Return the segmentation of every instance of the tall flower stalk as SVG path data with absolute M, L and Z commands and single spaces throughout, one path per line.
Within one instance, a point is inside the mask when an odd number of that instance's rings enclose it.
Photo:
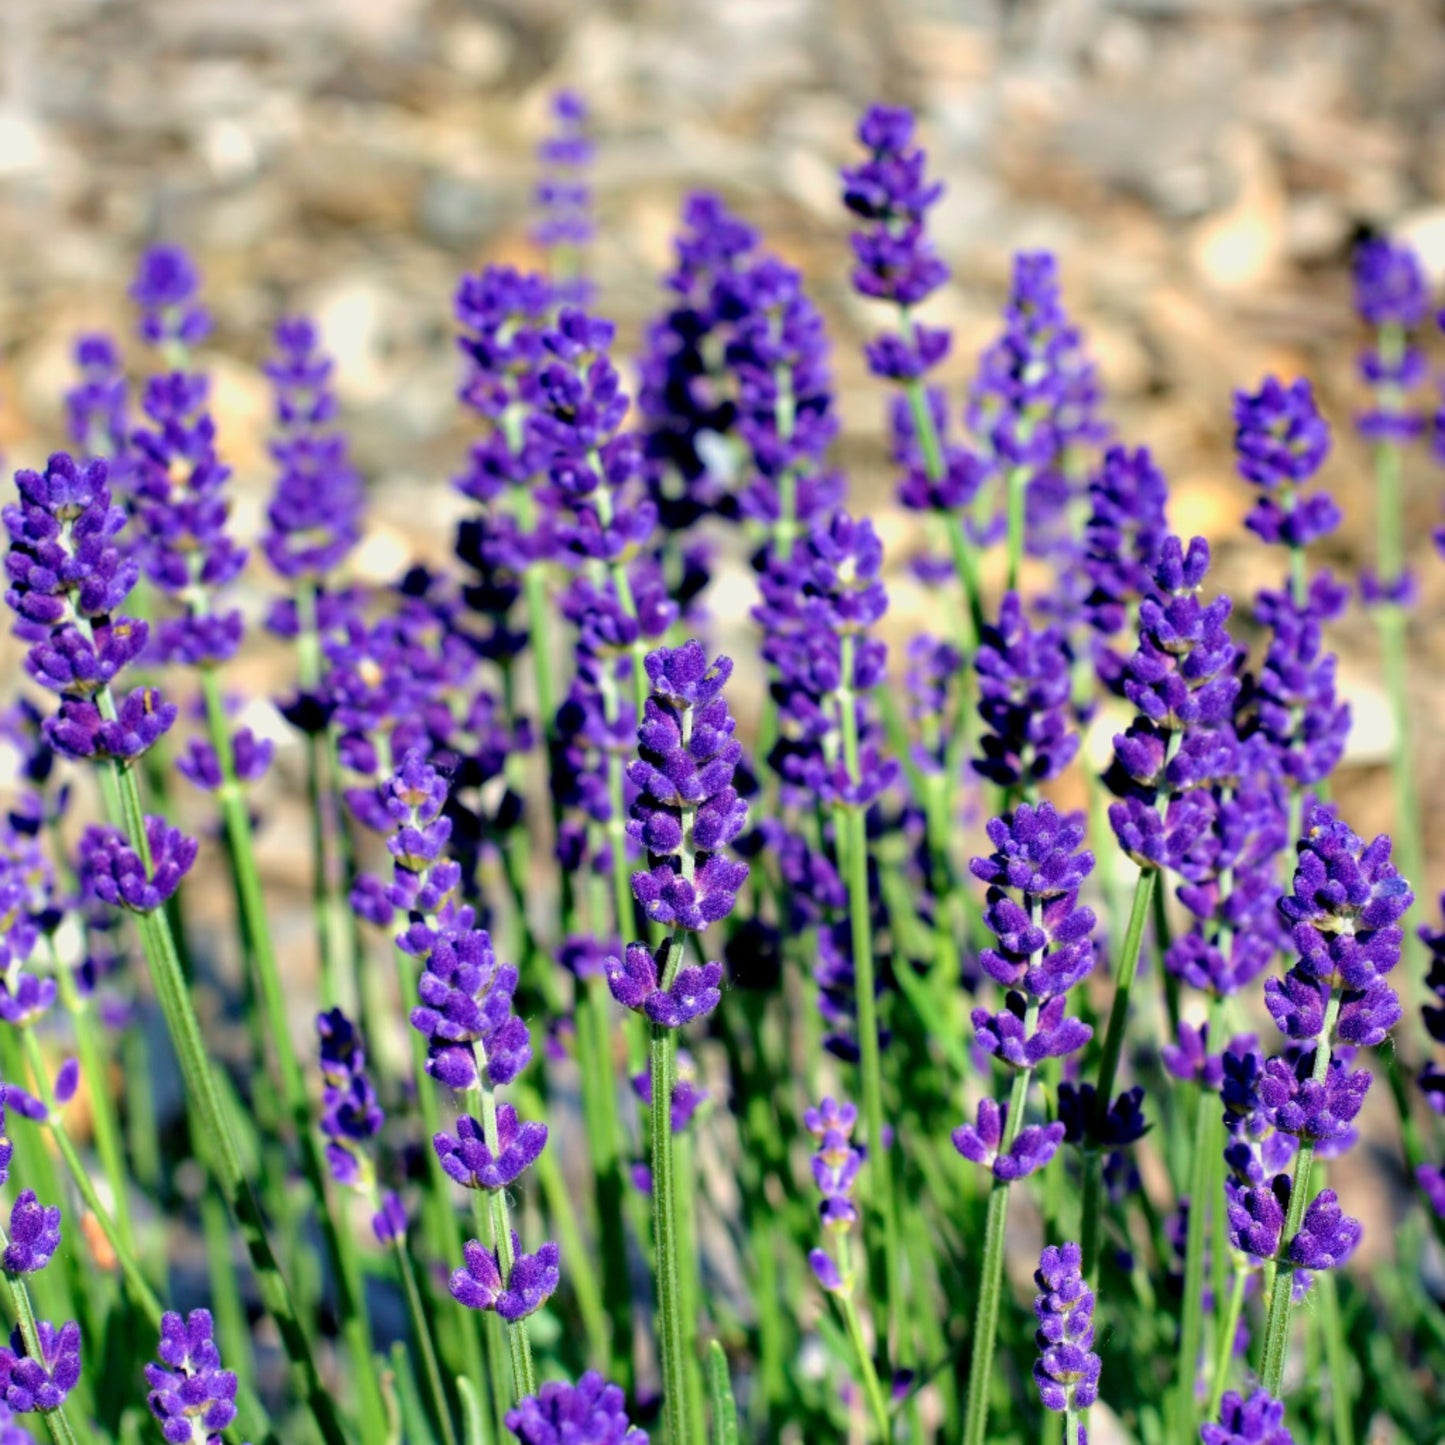
M 686 1359 L 672 1109 L 677 1073 L 677 1030 L 712 1011 L 720 1001 L 721 963 L 691 964 L 683 961 L 687 940 L 728 916 L 748 869 L 720 851 L 740 833 L 748 811 L 731 783 L 741 752 L 722 690 L 733 670 L 727 657 L 709 664 L 700 643 L 692 642 L 648 654 L 645 667 L 651 688 L 639 733 L 639 759 L 628 769 L 639 790 L 629 830 L 646 851 L 650 868 L 633 874 L 633 892 L 648 919 L 669 929 L 667 941 L 655 948 L 638 941 L 604 964 L 614 997 L 625 1007 L 644 1014 L 650 1025 L 650 1144 L 660 1348 L 668 1439 L 679 1445 L 693 1434 L 688 1399 L 690 1362 Z

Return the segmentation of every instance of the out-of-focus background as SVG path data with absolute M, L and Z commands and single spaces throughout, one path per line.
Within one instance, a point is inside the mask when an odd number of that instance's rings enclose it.
M 1386 228 L 1415 242 L 1433 275 L 1445 274 L 1445 25 L 1427 0 L 934 0 L 167 0 L 5 0 L 0 6 L 0 447 L 12 463 L 33 463 L 60 440 L 70 341 L 83 328 L 129 329 L 125 287 L 140 247 L 159 238 L 186 243 L 201 262 L 218 324 L 202 360 L 214 375 L 223 449 L 237 471 L 242 532 L 265 499 L 267 390 L 257 367 L 276 317 L 297 307 L 315 314 L 339 360 L 339 386 L 356 456 L 372 487 L 374 526 L 359 565 L 380 579 L 416 550 L 442 558 L 459 505 L 447 485 L 468 436 L 455 401 L 449 301 L 459 272 L 489 259 L 528 260 L 535 147 L 555 88 L 575 87 L 593 108 L 601 234 L 592 256 L 600 309 L 616 317 L 628 347 L 657 306 L 681 198 L 694 187 L 717 188 L 805 273 L 832 323 L 851 496 L 904 551 L 908 522 L 893 508 L 883 438 L 885 395 L 863 372 L 859 342 L 882 319 L 849 293 L 847 235 L 836 181 L 860 108 L 877 97 L 912 104 L 946 192 L 934 228 L 956 279 L 929 312 L 957 333 L 943 377 L 961 401 L 977 350 L 995 331 L 1014 248 L 1051 247 L 1061 256 L 1067 302 L 1087 330 L 1121 438 L 1152 445 L 1174 483 L 1173 523 L 1221 544 L 1221 581 L 1249 590 L 1275 565 L 1238 527 L 1248 501 L 1230 466 L 1230 391 L 1271 369 L 1314 376 L 1338 437 L 1327 475 L 1349 513 L 1335 562 L 1368 561 L 1372 520 L 1368 454 L 1350 435 L 1359 334 L 1349 306 L 1348 256 L 1361 233 Z M 1346 779 L 1361 830 L 1388 823 L 1382 761 L 1392 742 L 1371 625 L 1354 613 L 1335 634 L 1357 720 Z M 1440 477 L 1423 446 L 1408 472 L 1410 514 L 1424 593 L 1413 636 L 1421 662 L 1445 663 L 1445 583 L 1427 534 L 1440 520 Z M 1444 667 L 1419 667 L 1415 677 L 1421 777 L 1439 777 L 1445 746 L 1426 722 L 1441 715 Z

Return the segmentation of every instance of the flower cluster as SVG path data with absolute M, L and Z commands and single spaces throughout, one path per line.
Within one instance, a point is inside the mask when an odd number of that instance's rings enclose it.
M 855 1105 L 828 1097 L 805 1113 L 804 1124 L 819 1146 L 811 1159 L 813 1179 L 822 1197 L 818 1208 L 828 1246 L 815 1248 L 809 1254 L 809 1262 L 822 1289 L 832 1293 L 846 1293 L 852 1289 L 853 1279 L 848 1237 L 860 1217 L 853 1193 L 865 1156 L 864 1150 L 852 1142 L 851 1136 L 858 1117 Z
M 552 254 L 555 272 L 551 290 L 558 301 L 582 306 L 589 299 L 592 287 L 580 273 L 576 252 L 592 240 L 595 230 L 588 174 L 594 159 L 594 147 L 587 133 L 588 111 L 584 99 L 575 92 L 562 90 L 553 96 L 550 109 L 554 128 L 537 150 L 544 173 L 534 196 L 541 216 L 531 235 L 536 243 Z
M 651 690 L 639 735 L 639 758 L 628 770 L 640 793 L 632 808 L 631 837 L 646 849 L 650 868 L 632 874 L 633 893 L 648 918 L 675 931 L 701 932 L 728 915 L 748 868 L 720 851 L 737 837 L 746 820 L 746 807 L 732 783 L 742 749 L 732 736 L 735 725 L 721 692 L 733 669 L 727 657 L 709 664 L 700 643 L 692 640 L 679 648 L 654 651 L 645 658 Z M 629 944 L 622 958 L 608 957 L 604 965 L 612 994 L 624 1007 L 645 1013 L 655 1024 L 674 1029 L 710 1012 L 720 999 L 721 963 L 680 965 L 680 950 L 666 942 L 654 950 L 640 942 Z
M 596 1371 L 586 1371 L 574 1387 L 558 1381 L 546 1382 L 536 1396 L 526 1396 L 505 1416 L 506 1427 L 524 1445 L 647 1445 L 647 1434 L 631 1425 L 626 1413 L 624 1393 L 617 1386 L 606 1383 Z
M 149 630 L 145 622 L 117 614 L 138 579 L 138 563 L 123 556 L 116 537 L 126 523 L 125 510 L 113 504 L 105 461 L 96 459 L 81 465 L 64 452 L 52 455 L 43 474 L 23 469 L 15 475 L 21 499 L 0 511 L 11 543 L 6 559 L 7 603 L 18 616 L 17 633 L 31 645 L 25 664 L 33 679 L 60 696 L 59 712 L 44 723 L 44 737 L 56 751 L 71 758 L 135 758 L 148 749 L 175 721 L 176 709 L 151 688 L 137 688 L 113 702 L 114 686 L 147 645 Z
M 1033 1304 L 1039 1325 L 1035 1338 L 1040 1354 L 1034 1366 L 1034 1378 L 1045 1408 L 1055 1411 L 1083 1411 L 1097 1399 L 1101 1364 L 1100 1356 L 1092 1351 L 1094 1295 L 1082 1276 L 1080 1247 L 1072 1242 L 1044 1248 L 1034 1277 L 1040 1291 Z
M 1064 1057 L 1082 1048 L 1093 1035 L 1088 1025 L 1066 1014 L 1068 992 L 1091 972 L 1094 964 L 1092 909 L 1078 906 L 1078 890 L 1095 865 L 1092 853 L 1082 847 L 1084 832 L 1080 819 L 1061 815 L 1046 801 L 1035 806 L 1023 803 L 1012 815 L 993 819 L 987 827 L 994 853 L 971 860 L 972 874 L 989 885 L 984 918 L 997 943 L 980 954 L 979 964 L 989 976 L 1009 990 L 1002 1011 L 974 1010 L 972 1016 L 979 1048 L 1026 1075 L 1046 1059 Z M 990 1170 L 996 1179 L 1010 1183 L 1047 1165 L 1065 1136 L 1063 1121 L 1025 1126 L 1021 1117 L 1009 1118 L 1009 1107 L 985 1098 L 979 1106 L 976 1125 L 963 1124 L 953 1132 L 954 1145 L 964 1157 Z
M 349 457 L 346 437 L 335 425 L 337 404 L 331 377 L 335 362 L 322 351 L 316 326 L 303 316 L 280 321 L 275 330 L 275 352 L 264 367 L 273 388 L 276 434 L 269 446 L 278 471 L 260 546 L 271 566 L 282 579 L 317 581 L 334 571 L 359 541 L 364 494 L 361 480 Z
M 210 1311 L 196 1308 L 186 1317 L 168 1311 L 162 1318 L 157 1354 L 159 1362 L 146 1365 L 145 1374 L 149 1389 L 147 1404 L 161 1426 L 162 1437 L 173 1445 L 220 1445 L 224 1432 L 236 1416 L 237 1377 L 234 1372 L 222 1368 Z

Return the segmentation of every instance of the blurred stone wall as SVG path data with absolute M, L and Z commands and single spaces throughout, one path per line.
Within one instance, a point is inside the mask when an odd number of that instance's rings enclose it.
M 936 228 L 957 280 L 931 311 L 957 329 L 946 379 L 960 398 L 977 349 L 994 331 L 1013 248 L 1047 246 L 1060 252 L 1069 303 L 1087 328 L 1123 439 L 1153 444 L 1175 483 L 1174 523 L 1223 543 L 1223 578 L 1248 589 L 1274 565 L 1238 531 L 1247 500 L 1229 465 L 1229 392 L 1271 368 L 1314 375 L 1340 437 L 1328 472 L 1350 515 L 1335 561 L 1346 566 L 1368 554 L 1371 494 L 1367 455 L 1349 438 L 1356 333 L 1346 270 L 1353 238 L 1386 227 L 1414 238 L 1437 276 L 1445 270 L 1445 128 L 1439 96 L 1445 46 L 1439 7 L 1420 0 L 1049 0 L 1012 4 L 967 0 L 632 0 L 631 4 L 536 0 L 5 0 L 0 6 L 0 451 L 30 464 L 60 440 L 70 340 L 81 328 L 128 326 L 124 287 L 140 246 L 164 237 L 194 248 L 219 322 L 208 348 L 225 451 L 237 470 L 242 528 L 252 526 L 265 492 L 266 391 L 257 369 L 273 320 L 289 308 L 313 311 L 339 357 L 342 404 L 376 507 L 362 570 L 388 576 L 411 551 L 442 557 L 457 508 L 446 483 L 467 436 L 454 404 L 449 300 L 458 272 L 489 259 L 527 260 L 532 155 L 554 87 L 578 87 L 594 108 L 602 234 L 593 259 L 601 300 L 630 346 L 654 307 L 681 195 L 698 185 L 718 188 L 806 272 L 832 322 L 852 495 L 901 543 L 908 524 L 892 510 L 883 446 L 884 396 L 862 371 L 858 343 L 877 319 L 847 290 L 847 241 L 835 183 L 860 107 L 878 97 L 914 104 L 947 193 Z M 1440 520 L 1438 475 L 1423 454 L 1409 471 L 1410 511 L 1426 593 L 1417 635 L 1420 716 L 1437 716 L 1445 587 L 1425 534 Z M 1367 783 L 1390 741 L 1367 620 L 1352 616 L 1336 637 L 1358 718 L 1353 757 Z M 1422 772 L 1437 777 L 1445 748 L 1426 737 Z M 1358 827 L 1369 827 L 1384 790 L 1370 786 Z

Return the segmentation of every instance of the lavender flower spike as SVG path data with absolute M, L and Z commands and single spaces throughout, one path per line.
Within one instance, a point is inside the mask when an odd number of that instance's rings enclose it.
M 1223 1396 L 1219 1423 L 1205 1423 L 1200 1430 L 1201 1445 L 1294 1445 L 1294 1438 L 1284 1424 L 1284 1406 L 1262 1389 L 1256 1389 L 1247 1400 L 1235 1391 L 1228 1391 Z
M 59 1409 L 79 1380 L 81 1371 L 81 1331 L 76 1321 L 68 1322 L 58 1330 L 47 1321 L 39 1321 L 36 1326 L 40 1351 L 38 1359 L 29 1355 L 19 1329 L 12 1331 L 8 1347 L 0 1347 L 0 1393 L 11 1410 L 20 1414 L 35 1412 L 46 1413 Z
M 48 1264 L 61 1243 L 61 1209 L 57 1206 L 44 1206 L 40 1204 L 34 1191 L 27 1189 L 18 1196 L 12 1208 L 9 1227 L 9 1241 L 4 1251 L 3 1264 L 6 1272 L 13 1275 L 36 1273 Z
M 597 1372 L 588 1370 L 573 1387 L 557 1381 L 544 1383 L 536 1395 L 526 1396 L 504 1417 L 507 1428 L 522 1445 L 647 1445 L 647 1433 L 631 1425 L 625 1410 L 625 1398 L 620 1388 L 606 1382 Z
M 1041 1354 L 1034 1367 L 1034 1376 L 1045 1408 L 1056 1411 L 1083 1411 L 1097 1399 L 1101 1360 L 1092 1350 L 1094 1295 L 1082 1277 L 1080 1245 L 1068 1243 L 1044 1248 L 1035 1278 L 1040 1290 L 1034 1306 L 1039 1325 L 1035 1338 Z
M 184 1319 L 178 1313 L 168 1312 L 163 1316 L 157 1353 L 160 1363 L 146 1365 L 145 1373 L 150 1389 L 146 1402 L 162 1428 L 163 1438 L 172 1445 L 221 1445 L 223 1433 L 236 1417 L 237 1376 L 222 1368 L 210 1311 L 197 1308 Z
M 448 1287 L 454 1298 L 466 1308 L 478 1310 L 495 1310 L 508 1324 L 515 1324 L 540 1308 L 555 1291 L 559 1282 L 559 1249 L 556 1243 L 545 1242 L 533 1256 L 521 1253 L 519 1240 L 514 1232 L 512 1236 L 513 1265 L 505 1281 L 495 1252 L 487 1250 L 475 1239 L 464 1245 L 464 1267 L 453 1272 Z

